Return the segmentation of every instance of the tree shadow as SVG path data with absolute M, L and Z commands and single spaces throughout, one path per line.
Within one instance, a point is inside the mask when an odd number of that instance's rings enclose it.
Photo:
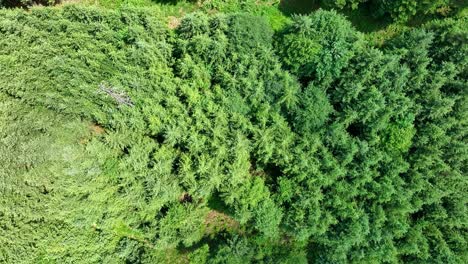
M 384 28 L 392 22 L 389 16 L 376 17 L 374 14 L 375 7 L 368 3 L 361 3 L 358 9 L 353 10 L 349 8 L 339 9 L 334 9 L 339 13 L 347 17 L 347 18 L 353 25 L 357 29 L 362 32 L 371 32 L 380 30 Z M 280 11 L 287 16 L 291 16 L 295 14 L 309 14 L 321 8 L 327 10 L 333 9 L 329 6 L 321 4 L 319 0 L 281 0 L 279 6 Z
M 2 1 L 0 0 L 0 8 L 4 7 L 5 8 L 22 8 L 26 9 L 29 7 L 28 3 L 23 2 L 20 0 L 4 0 Z M 29 4 L 34 5 L 41 5 L 45 6 L 49 5 L 53 5 L 57 4 L 61 2 L 60 0 L 56 0 L 51 3 L 49 1 L 45 0 L 34 0 L 29 3 Z
M 320 8 L 320 6 L 319 1 L 315 0 L 281 0 L 279 6 L 280 11 L 284 14 L 288 16 L 295 14 L 307 14 Z
M 175 5 L 179 2 L 182 2 L 179 0 L 152 0 L 152 2 L 159 4 L 174 5 Z
M 195 0 L 153 0 L 151 1 L 158 4 L 169 5 L 176 5 L 183 2 L 194 3 L 197 1 Z

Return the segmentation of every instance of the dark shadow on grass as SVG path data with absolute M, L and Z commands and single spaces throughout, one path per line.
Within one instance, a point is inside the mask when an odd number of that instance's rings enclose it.
M 284 14 L 288 16 L 295 14 L 308 14 L 320 8 L 318 1 L 314 0 L 281 0 L 279 6 L 280 11 Z
M 0 0 L 0 8 L 4 7 L 5 8 L 25 8 L 25 9 L 29 7 L 28 4 L 26 4 L 20 0 L 4 0 L 2 1 Z M 52 5 L 62 2 L 59 0 L 54 1 L 54 3 L 50 3 L 46 0 L 34 0 L 30 2 L 32 3 L 30 4 L 37 5 L 42 5 L 46 6 L 48 5 Z
M 374 11 L 375 7 L 368 3 L 364 3 L 359 6 L 359 8 L 354 10 L 348 9 L 339 10 L 338 12 L 342 14 L 347 17 L 350 22 L 352 23 L 355 28 L 362 32 L 367 32 L 365 33 L 377 31 L 383 29 L 393 22 L 389 15 L 376 16 Z
M 361 32 L 371 32 L 380 30 L 384 28 L 392 22 L 389 16 L 381 17 L 377 17 L 373 14 L 371 5 L 367 3 L 362 3 L 357 10 L 346 9 L 338 10 L 336 11 L 342 14 L 347 17 L 350 22 Z M 308 14 L 313 12 L 321 8 L 324 9 L 330 9 L 329 7 L 321 5 L 319 0 L 281 0 L 279 7 L 280 10 L 284 15 L 289 16 L 296 14 Z
M 216 192 L 212 194 L 208 201 L 208 206 L 209 208 L 217 211 L 220 212 L 228 214 L 232 214 L 231 210 L 229 208 L 224 202 L 222 198 L 220 193 Z
M 153 0 L 151 1 L 158 4 L 173 5 L 177 5 L 178 3 L 185 2 L 194 3 L 197 1 L 195 0 Z

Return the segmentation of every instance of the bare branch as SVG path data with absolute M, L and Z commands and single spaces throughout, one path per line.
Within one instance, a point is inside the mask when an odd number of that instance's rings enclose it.
M 99 85 L 99 90 L 104 92 L 108 94 L 110 96 L 120 105 L 126 105 L 131 107 L 135 106 L 134 105 L 130 97 L 123 92 L 120 92 L 118 91 L 114 88 L 105 84 L 106 83 L 102 82 Z

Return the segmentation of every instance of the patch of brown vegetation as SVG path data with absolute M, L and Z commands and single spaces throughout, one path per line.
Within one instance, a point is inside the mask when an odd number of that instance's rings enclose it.
M 266 178 L 267 174 L 262 170 L 258 170 L 252 169 L 249 171 L 252 176 L 257 177 Z
M 170 29 L 174 29 L 178 27 L 180 25 L 181 21 L 181 19 L 174 16 L 169 16 L 168 19 L 168 26 Z
M 88 125 L 88 129 L 90 133 L 90 134 L 87 135 L 81 138 L 80 137 L 79 144 L 84 145 L 88 143 L 91 139 L 94 136 L 98 136 L 103 134 L 106 132 L 104 128 L 101 126 L 95 123 L 91 123 Z
M 219 212 L 215 210 L 211 210 L 205 218 L 205 234 L 212 236 L 222 231 L 241 233 L 240 226 L 239 222 L 238 222 L 231 217 L 223 213 Z
M 105 133 L 105 129 L 101 126 L 97 124 L 94 123 L 89 125 L 89 128 L 92 133 L 96 135 L 101 135 Z
M 86 3 L 90 1 L 82 0 L 63 0 L 59 1 L 55 1 L 59 3 L 57 4 L 71 4 L 84 3 L 82 2 Z
M 251 165 L 249 169 L 249 172 L 251 176 L 257 177 L 266 178 L 267 174 L 264 170 L 258 169 L 256 167 L 255 162 L 252 162 L 251 160 Z

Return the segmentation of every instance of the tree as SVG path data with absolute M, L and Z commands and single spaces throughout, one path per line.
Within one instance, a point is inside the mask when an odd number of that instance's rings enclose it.
M 314 79 L 320 82 L 329 83 L 340 74 L 341 69 L 345 67 L 352 56 L 360 38 L 359 34 L 354 30 L 349 22 L 342 16 L 333 11 L 326 11 L 320 10 L 308 16 L 299 15 L 293 17 L 293 22 L 286 28 L 277 42 L 276 47 L 279 55 L 287 69 L 299 77 L 307 80 Z

